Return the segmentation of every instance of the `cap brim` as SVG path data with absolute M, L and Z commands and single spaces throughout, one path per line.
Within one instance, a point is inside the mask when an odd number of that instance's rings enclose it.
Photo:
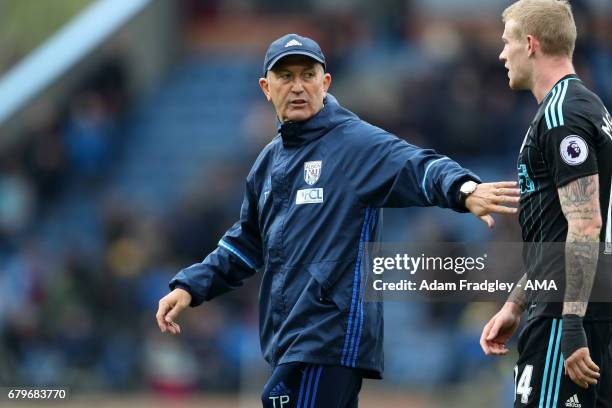
M 302 55 L 307 56 L 311 58 L 325 66 L 325 61 L 321 58 L 311 52 L 303 50 L 287 50 L 277 56 L 269 62 L 266 68 L 265 72 L 269 71 L 279 60 L 287 56 L 292 55 Z

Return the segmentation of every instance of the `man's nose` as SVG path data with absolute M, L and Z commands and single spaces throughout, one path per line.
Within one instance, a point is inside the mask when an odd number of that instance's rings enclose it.
M 498 57 L 501 62 L 505 62 L 506 60 L 506 58 L 504 54 L 504 51 L 502 50 Z
M 292 82 L 292 84 L 291 91 L 295 93 L 300 93 L 304 90 L 303 85 L 300 79 L 298 78 Z

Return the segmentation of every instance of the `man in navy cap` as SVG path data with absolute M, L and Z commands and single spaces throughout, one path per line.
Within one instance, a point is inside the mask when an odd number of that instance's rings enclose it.
M 462 212 L 471 212 L 493 227 L 492 212 L 514 214 L 517 210 L 503 204 L 517 204 L 519 193 L 515 182 L 481 183 L 478 177 L 447 157 L 412 145 L 362 120 L 344 108 L 328 92 L 332 76 L 325 72 L 325 57 L 315 40 L 289 33 L 273 42 L 267 51 L 259 84 L 265 96 L 274 106 L 278 120 L 278 134 L 261 152 L 246 179 L 245 193 L 239 219 L 219 241 L 219 246 L 201 262 L 180 271 L 170 282 L 171 292 L 160 301 L 157 319 L 161 332 L 181 333 L 175 318 L 188 305 L 195 306 L 240 286 L 243 280 L 262 270 L 260 294 L 260 335 L 262 352 L 274 370 L 262 393 L 263 407 L 356 407 L 363 378 L 381 378 L 383 369 L 383 308 L 381 303 L 364 302 L 366 252 L 363 243 L 380 241 L 382 207 L 439 206 Z
M 323 106 L 323 99 L 331 82 L 331 75 L 325 72 L 325 58 L 318 44 L 311 39 L 293 34 L 288 34 L 273 42 L 266 53 L 263 70 L 263 76 L 259 81 L 260 86 L 269 102 L 273 104 L 279 120 L 283 122 L 297 122 L 304 121 L 316 115 Z M 300 72 L 290 72 L 289 67 L 301 67 Z M 299 74 L 300 81 L 294 81 L 294 74 Z

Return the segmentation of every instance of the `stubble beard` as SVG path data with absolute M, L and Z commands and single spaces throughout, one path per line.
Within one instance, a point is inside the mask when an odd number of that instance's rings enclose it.
M 520 77 L 516 76 L 515 77 L 510 79 L 509 82 L 509 86 L 513 91 L 517 91 L 530 90 L 531 88 L 529 78 L 525 75 L 524 75 Z

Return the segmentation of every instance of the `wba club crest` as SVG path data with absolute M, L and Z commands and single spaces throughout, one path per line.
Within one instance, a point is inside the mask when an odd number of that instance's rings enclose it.
M 304 176 L 305 182 L 309 185 L 313 185 L 317 182 L 319 178 L 321 173 L 322 161 L 310 161 L 304 163 Z

